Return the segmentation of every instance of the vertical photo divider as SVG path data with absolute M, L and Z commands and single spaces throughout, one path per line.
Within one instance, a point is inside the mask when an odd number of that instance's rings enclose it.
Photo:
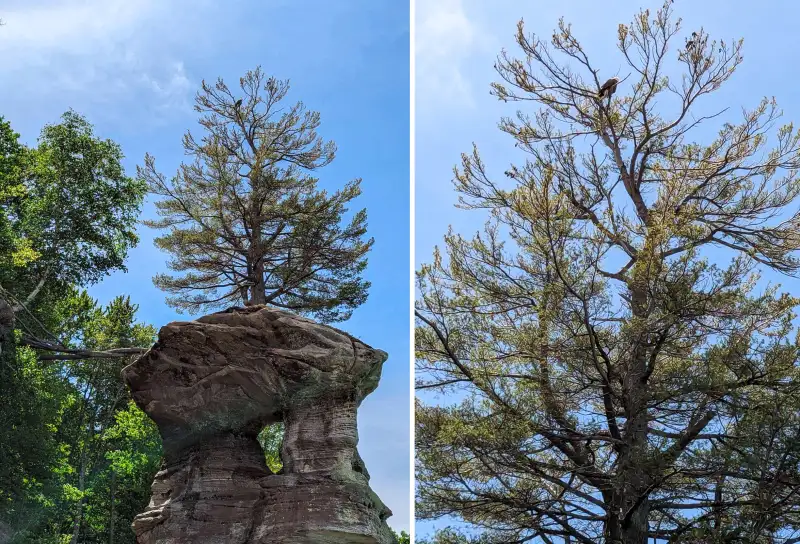
M 410 418 L 409 425 L 410 441 L 409 462 L 410 482 L 409 495 L 411 518 L 410 541 L 415 543 L 415 518 L 414 514 L 415 492 L 415 432 L 414 421 L 415 391 L 414 387 L 415 379 L 414 373 L 415 363 L 414 341 L 415 321 L 414 317 L 415 291 L 415 189 L 416 178 L 415 161 L 416 152 L 415 148 L 416 134 L 415 128 L 416 116 L 415 104 L 416 100 L 415 74 L 416 60 L 415 54 L 416 48 L 415 36 L 416 30 L 416 0 L 410 0 L 409 13 L 409 107 L 410 120 L 409 141 L 409 233 L 409 303 L 408 307 L 409 315 L 409 366 L 410 370 L 409 383 L 409 408 Z

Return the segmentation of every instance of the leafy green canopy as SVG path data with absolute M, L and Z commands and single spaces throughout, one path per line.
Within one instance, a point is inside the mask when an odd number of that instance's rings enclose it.
M 25 345 L 37 340 L 56 342 L 69 348 L 150 347 L 155 330 L 135 322 L 136 307 L 123 297 L 102 308 L 77 287 L 92 283 L 113 270 L 124 269 L 125 254 L 136 243 L 135 222 L 145 193 L 144 184 L 123 174 L 121 149 L 115 142 L 97 137 L 90 123 L 71 110 L 56 124 L 45 126 L 35 147 L 23 146 L 7 121 L 0 119 L 0 366 L 0 506 L 0 533 L 18 542 L 134 542 L 129 520 L 148 502 L 150 481 L 160 459 L 160 441 L 156 428 L 129 400 L 118 371 L 129 359 L 63 359 L 41 355 Z
M 151 481 L 161 462 L 161 442 L 156 426 L 131 400 L 121 378 L 121 368 L 130 361 L 124 358 L 54 361 L 41 361 L 29 347 L 17 349 L 16 368 L 4 368 L 0 391 L 5 402 L 0 403 L 0 421 L 9 422 L 0 428 L 0 521 L 13 536 L 12 542 L 79 543 L 136 542 L 129 524 L 149 501 Z M 51 311 L 51 322 L 61 322 L 54 329 L 60 333 L 67 345 L 84 345 L 100 350 L 113 346 L 151 346 L 156 330 L 135 320 L 136 308 L 127 297 L 118 297 L 102 309 L 84 292 L 71 289 Z
M 517 41 L 522 59 L 503 52 L 496 66 L 502 81 L 492 87 L 498 99 L 540 105 L 539 111 L 503 120 L 500 126 L 528 156 L 525 163 L 508 168 L 504 182 L 492 177 L 476 149 L 463 156 L 454 181 L 463 208 L 489 211 L 487 227 L 471 240 L 449 232 L 443 250 L 419 271 L 416 339 L 418 388 L 460 392 L 461 401 L 445 406 L 417 404 L 418 516 L 423 519 L 455 516 L 477 531 L 478 537 L 442 533 L 436 542 L 681 543 L 790 543 L 800 539 L 800 344 L 793 321 L 799 300 L 760 280 L 762 269 L 798 276 L 800 240 L 800 134 L 789 125 L 772 130 L 780 114 L 773 100 L 765 100 L 738 123 L 723 123 L 714 140 L 703 144 L 693 141 L 695 127 L 713 122 L 717 113 L 694 113 L 702 99 L 730 79 L 741 60 L 741 42 L 712 41 L 700 28 L 684 44 L 675 43 L 682 30 L 669 1 L 655 15 L 646 10 L 618 29 L 618 48 L 630 71 L 612 96 L 597 97 L 603 80 L 569 26 L 562 21 L 548 44 L 518 26 Z
M 123 269 L 127 251 L 137 243 L 135 224 L 145 193 L 145 183 L 126 176 L 121 163 L 124 154 L 115 142 L 97 137 L 88 121 L 72 110 L 62 116 L 60 123 L 43 127 L 37 147 L 29 149 L 20 144 L 8 122 L 0 119 L 0 283 L 24 298 L 41 290 L 68 284 L 85 285 L 96 281 L 111 271 Z

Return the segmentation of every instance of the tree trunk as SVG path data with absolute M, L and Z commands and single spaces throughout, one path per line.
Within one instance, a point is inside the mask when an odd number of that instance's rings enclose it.
M 623 525 L 622 530 L 622 542 L 625 544 L 647 544 L 648 539 L 649 521 L 649 501 L 645 500 L 640 505 L 636 506 L 626 525 L 628 526 Z
M 85 448 L 81 455 L 78 483 L 78 488 L 81 493 L 81 496 L 78 502 L 75 517 L 73 524 L 73 531 L 70 544 L 78 544 L 82 522 L 82 517 L 85 500 L 83 494 L 85 490 L 86 456 Z
M 261 223 L 254 219 L 252 228 L 251 255 L 254 284 L 251 289 L 251 300 L 252 304 L 259 305 L 266 303 L 266 290 L 264 272 L 263 252 L 261 247 L 262 235 Z
M 622 435 L 624 443 L 620 456 L 614 508 L 614 514 L 619 527 L 614 533 L 622 544 L 647 544 L 649 524 L 649 502 L 645 497 L 650 481 L 648 462 L 648 422 L 646 381 L 647 383 L 648 349 L 646 342 L 646 331 L 640 329 L 633 332 L 630 362 L 623 380 L 623 394 L 625 402 L 626 421 Z M 647 281 L 641 277 L 645 273 L 640 272 L 634 276 L 630 290 L 632 314 L 637 321 L 647 319 Z
M 15 355 L 15 340 L 13 332 L 14 331 L 15 315 L 12 306 L 4 300 L 0 298 L 0 364 L 6 364 L 11 367 L 11 362 Z
M 115 536 L 115 502 L 116 480 L 116 472 L 112 469 L 111 473 L 110 498 L 110 509 L 109 532 L 109 544 L 114 544 Z

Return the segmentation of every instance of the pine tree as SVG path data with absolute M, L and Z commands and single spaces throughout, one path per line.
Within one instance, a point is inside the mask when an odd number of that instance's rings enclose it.
M 455 182 L 462 208 L 490 211 L 488 226 L 472 240 L 448 233 L 444 250 L 420 270 L 416 336 L 418 388 L 461 393 L 459 402 L 447 405 L 417 404 L 418 517 L 455 516 L 479 532 L 464 542 L 621 543 L 784 543 L 800 541 L 800 395 L 798 338 L 792 322 L 799 300 L 759 277 L 765 270 L 795 277 L 800 269 L 800 218 L 796 205 L 800 190 L 800 134 L 789 125 L 772 131 L 780 115 L 774 100 L 765 100 L 737 123 L 723 123 L 713 142 L 696 143 L 694 128 L 715 122 L 716 114 L 695 113 L 697 102 L 730 79 L 741 62 L 741 42 L 713 41 L 700 29 L 689 46 L 672 47 L 682 30 L 669 1 L 655 14 L 642 10 L 630 25 L 619 26 L 618 45 L 632 75 L 621 78 L 614 95 L 597 98 L 602 78 L 568 25 L 561 21 L 549 45 L 518 26 L 517 41 L 525 58 L 502 54 L 496 67 L 503 81 L 492 86 L 499 100 L 539 104 L 541 110 L 501 121 L 501 127 L 529 157 L 523 165 L 511 167 L 498 182 L 476 151 L 464 155 Z
M 183 140 L 184 150 L 194 161 L 184 164 L 170 181 L 156 171 L 154 160 L 149 154 L 138 171 L 152 193 L 163 198 L 155 203 L 161 219 L 144 222 L 149 226 L 167 231 L 155 243 L 172 255 L 168 266 L 178 275 L 158 274 L 153 282 L 171 295 L 166 301 L 179 310 L 193 312 L 235 304 L 268 304 L 331 321 L 347 320 L 354 308 L 366 301 L 369 283 L 361 278 L 373 240 L 366 238 L 366 210 L 361 209 L 347 222 L 342 221 L 349 202 L 361 194 L 360 180 L 354 180 L 332 194 L 317 188 L 318 179 L 312 175 L 335 158 L 336 146 L 317 135 L 321 115 L 305 109 L 302 101 L 287 107 L 283 103 L 289 90 L 288 82 L 266 77 L 259 67 L 240 79 L 241 96 L 237 97 L 220 78 L 214 86 L 204 82 L 195 103 L 204 135 L 198 139 L 188 131 Z

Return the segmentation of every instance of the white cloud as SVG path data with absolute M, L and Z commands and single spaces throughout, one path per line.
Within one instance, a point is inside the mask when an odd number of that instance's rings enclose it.
M 441 104 L 473 105 L 472 91 L 469 81 L 462 71 L 466 60 L 477 51 L 483 40 L 477 25 L 467 17 L 463 0 L 428 0 L 417 3 L 416 37 L 415 50 L 417 95 L 427 102 Z
M 16 49 L 28 49 L 40 54 L 47 51 L 72 52 L 86 52 L 91 46 L 93 42 L 106 41 L 111 37 L 123 35 L 127 29 L 135 26 L 153 12 L 158 4 L 150 0 L 136 0 L 128 2 L 121 0 L 92 0 L 86 1 L 72 0 L 67 2 L 57 3 L 29 2 L 16 9 L 4 12 L 3 17 L 6 23 L 0 43 L 0 47 Z
M 113 115 L 107 105 L 116 104 L 117 110 L 129 115 L 143 108 L 160 119 L 169 112 L 181 113 L 187 111 L 196 84 L 191 82 L 180 54 L 181 38 L 197 32 L 205 22 L 215 18 L 203 17 L 208 1 L 170 0 L 48 0 L 18 2 L 1 10 L 0 15 L 5 24 L 0 30 L 0 80 L 14 82 L 0 89 L 0 98 L 4 103 L 27 109 L 34 104 L 51 104 L 60 111 L 72 106 L 82 111 L 97 110 L 98 114 Z

